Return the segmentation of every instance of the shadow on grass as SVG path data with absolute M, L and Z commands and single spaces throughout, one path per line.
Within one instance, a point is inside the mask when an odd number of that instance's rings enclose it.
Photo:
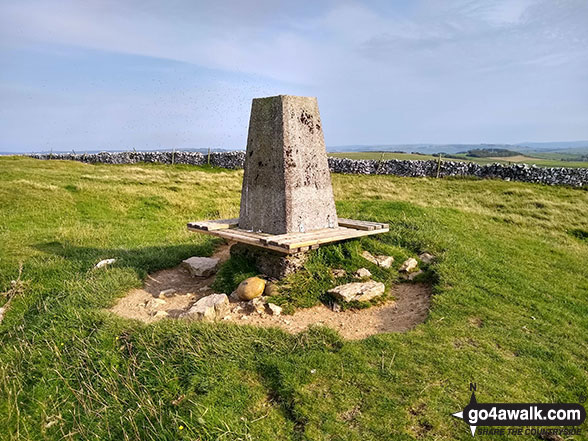
M 87 271 L 93 268 L 101 260 L 115 258 L 116 262 L 111 267 L 124 267 L 134 269 L 142 279 L 148 274 L 158 270 L 175 266 L 185 259 L 192 256 L 211 256 L 220 241 L 212 239 L 198 244 L 185 244 L 162 246 L 152 246 L 132 249 L 124 248 L 102 248 L 77 246 L 64 242 L 47 242 L 35 244 L 34 248 L 44 253 L 51 254 L 64 258 L 82 271 Z

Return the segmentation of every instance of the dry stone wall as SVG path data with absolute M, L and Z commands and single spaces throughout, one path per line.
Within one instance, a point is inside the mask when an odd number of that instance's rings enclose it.
M 435 177 L 439 171 L 439 177 L 458 176 L 538 183 L 549 185 L 568 185 L 578 187 L 588 187 L 588 168 L 552 168 L 523 164 L 493 164 L 481 165 L 473 162 L 451 161 L 442 161 L 439 170 L 437 161 L 409 160 L 354 160 L 343 158 L 329 158 L 329 167 L 332 173 L 357 174 L 376 174 L 412 177 Z M 196 152 L 102 152 L 94 154 L 34 154 L 29 156 L 37 159 L 74 160 L 89 163 L 126 164 L 143 162 L 152 163 L 204 165 L 209 163 L 208 155 Z M 210 165 L 230 169 L 242 168 L 245 157 L 244 151 L 210 153 Z

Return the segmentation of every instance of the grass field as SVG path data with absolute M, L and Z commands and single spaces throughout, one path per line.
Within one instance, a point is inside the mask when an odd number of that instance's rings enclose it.
M 574 161 L 562 161 L 558 155 L 551 156 L 547 152 L 539 157 L 523 155 L 518 155 L 514 157 L 496 158 L 489 157 L 485 158 L 472 157 L 464 155 L 454 155 L 461 158 L 448 158 L 442 157 L 442 160 L 455 161 L 459 160 L 476 162 L 480 164 L 501 163 L 505 164 L 514 163 L 521 163 L 532 164 L 544 167 L 559 167 L 588 168 L 588 162 Z M 422 154 L 382 152 L 344 152 L 340 153 L 330 153 L 329 156 L 353 159 L 362 159 L 385 160 L 397 159 L 402 160 L 438 160 L 436 156 Z
M 476 382 L 480 402 L 576 402 L 588 389 L 588 190 L 500 181 L 333 175 L 339 216 L 389 222 L 391 232 L 361 241 L 361 247 L 393 253 L 398 259 L 426 250 L 440 257 L 434 267 L 435 293 L 428 321 L 405 334 L 384 334 L 353 342 L 345 341 L 334 331 L 317 326 L 299 335 L 232 324 L 206 324 L 167 320 L 150 325 L 118 318 L 105 310 L 128 290 L 139 285 L 149 272 L 176 265 L 189 256 L 211 254 L 216 242 L 209 237 L 186 232 L 185 223 L 191 220 L 234 217 L 238 212 L 242 172 L 184 166 L 148 165 L 92 165 L 74 162 L 38 161 L 20 157 L 0 157 L 0 289 L 11 301 L 0 329 L 0 439 L 5 440 L 215 440 L 303 440 L 471 440 L 468 426 L 449 415 L 463 409 L 469 399 L 469 382 Z M 310 304 L 319 296 L 320 273 L 310 271 L 298 279 L 297 306 L 304 306 L 304 292 L 312 292 Z M 316 265 L 347 264 L 346 246 L 338 245 L 315 258 Z M 92 269 L 98 260 L 117 257 L 114 266 L 99 270 Z M 573 439 L 588 439 L 588 426 L 584 423 L 581 436 Z M 395 283 L 394 271 L 379 276 Z

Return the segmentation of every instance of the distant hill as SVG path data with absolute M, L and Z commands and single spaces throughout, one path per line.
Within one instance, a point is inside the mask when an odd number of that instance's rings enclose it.
M 465 152 L 466 156 L 479 158 L 494 157 L 512 157 L 521 155 L 521 153 L 512 150 L 499 148 L 486 148 L 484 149 L 475 149 Z

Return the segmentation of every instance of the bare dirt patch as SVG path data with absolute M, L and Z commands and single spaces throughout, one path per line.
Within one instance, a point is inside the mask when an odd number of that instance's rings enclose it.
M 291 333 L 295 333 L 305 330 L 309 325 L 320 324 L 336 330 L 345 338 L 353 340 L 362 339 L 375 334 L 391 332 L 404 332 L 425 321 L 430 305 L 431 289 L 427 284 L 401 284 L 392 288 L 392 295 L 397 300 L 387 302 L 381 305 L 359 310 L 348 310 L 340 312 L 335 312 L 323 305 L 297 311 L 291 316 L 277 316 L 250 314 L 245 320 L 240 317 L 231 317 L 231 321 L 239 323 L 268 327 L 277 326 Z
M 160 311 L 166 312 L 169 317 L 176 318 L 197 300 L 214 292 L 210 287 L 215 277 L 200 278 L 194 277 L 181 265 L 176 267 L 159 271 L 148 276 L 142 289 L 133 289 L 124 297 L 120 299 L 110 310 L 116 314 L 126 318 L 135 319 L 150 323 L 166 317 L 166 314 L 155 315 Z M 229 258 L 229 245 L 221 245 L 212 256 L 220 259 L 221 264 Z M 162 290 L 175 289 L 175 295 L 169 297 L 159 296 Z
M 276 316 L 251 312 L 246 306 L 245 302 L 231 303 L 231 311 L 222 320 L 241 325 L 251 325 L 265 327 L 278 327 L 290 333 L 301 332 L 311 325 L 323 325 L 336 330 L 345 338 L 352 340 L 362 339 L 375 334 L 391 332 L 404 332 L 425 321 L 430 306 L 431 290 L 430 285 L 419 283 L 402 283 L 393 287 L 391 293 L 395 300 L 366 309 L 335 312 L 323 305 L 296 311 L 293 315 Z M 200 298 L 215 293 L 210 287 L 215 277 L 197 278 L 191 276 L 187 270 L 179 266 L 174 268 L 159 271 L 147 277 L 144 288 L 132 290 L 110 310 L 117 315 L 150 323 L 166 318 L 177 318 Z M 225 262 L 229 256 L 229 245 L 220 246 L 214 256 Z M 160 297 L 160 292 L 168 289 L 176 289 L 176 294 L 172 297 Z M 266 300 L 271 303 L 271 296 Z

